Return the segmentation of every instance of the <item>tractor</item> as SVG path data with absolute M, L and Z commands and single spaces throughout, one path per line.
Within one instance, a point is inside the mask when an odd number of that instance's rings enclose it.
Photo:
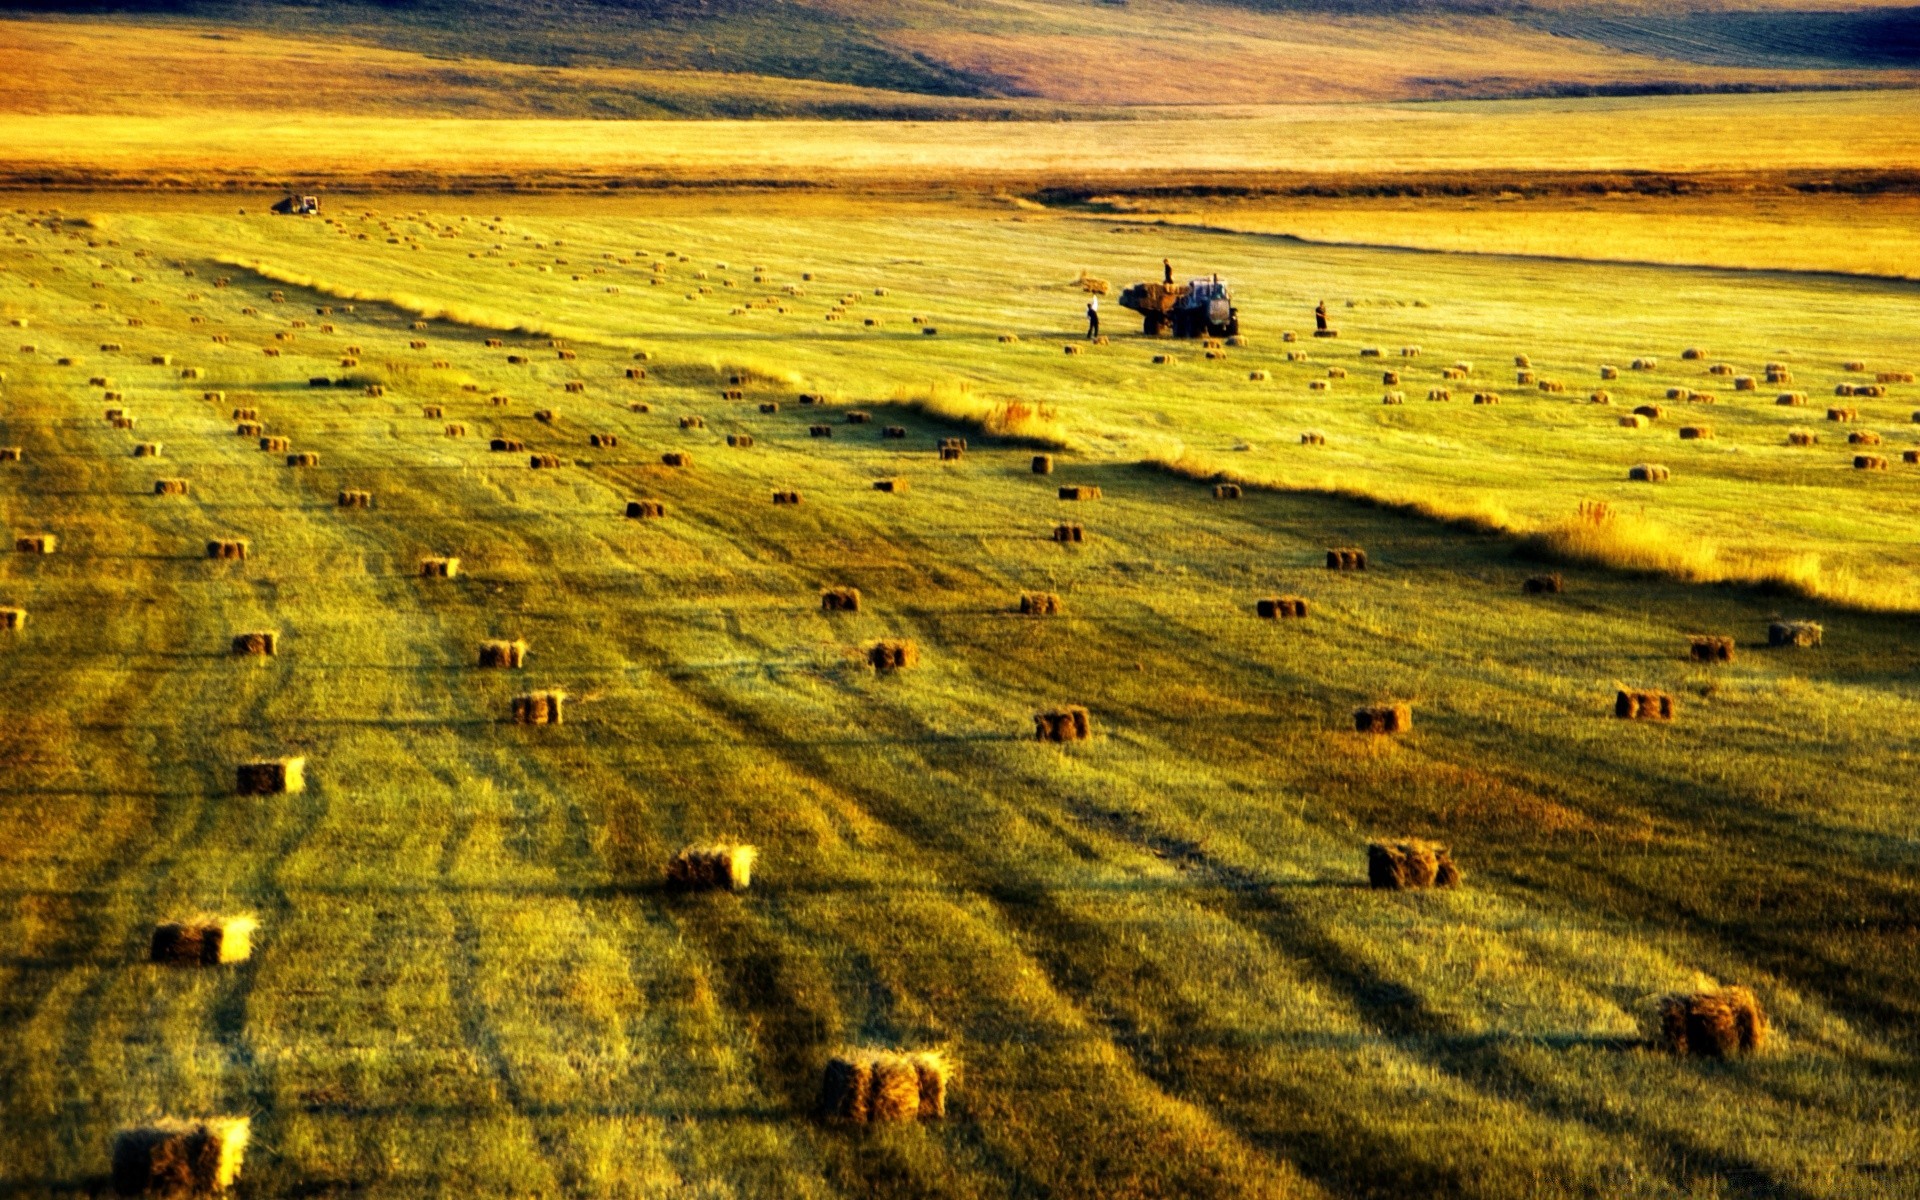
M 294 196 L 290 195 L 272 205 L 271 211 L 277 214 L 304 215 L 317 215 L 320 211 L 320 201 L 317 196 L 307 195 Z
M 1184 285 L 1147 282 L 1134 284 L 1122 291 L 1118 303 L 1143 315 L 1145 334 L 1149 336 L 1171 336 L 1183 338 L 1236 336 L 1238 332 L 1238 312 L 1232 302 L 1229 286 L 1217 276 L 1192 280 Z

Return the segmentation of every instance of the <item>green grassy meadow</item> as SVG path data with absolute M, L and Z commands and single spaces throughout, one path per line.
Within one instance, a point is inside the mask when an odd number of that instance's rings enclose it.
M 0 677 L 15 706 L 0 745 L 0 1191 L 48 1197 L 103 1189 L 112 1130 L 155 1113 L 252 1115 L 242 1196 L 1906 1197 L 1916 1190 L 1916 634 L 1912 385 L 1855 405 L 1892 469 L 1854 472 L 1842 425 L 1821 420 L 1846 361 L 1910 371 L 1916 285 L 1870 280 L 1370 251 L 1192 229 L 1150 229 L 970 203 L 883 206 L 725 196 L 697 200 L 375 199 L 308 220 L 237 214 L 231 200 L 102 201 L 84 226 L 14 210 L 0 225 L 0 421 L 0 509 L 11 534 L 57 533 L 58 553 L 0 559 L 0 601 L 30 612 L 0 643 Z M 1106 345 L 1061 353 L 1080 328 L 1080 271 L 1127 284 L 1166 256 L 1236 281 L 1249 345 L 1163 367 L 1110 296 Z M 810 1116 L 825 1057 L 852 1045 L 947 1049 L 959 1066 L 947 1121 L 849 1130 Z M 1716 982 L 1753 986 L 1777 1024 L 1767 1053 L 1727 1062 L 1671 1059 L 1644 1040 L 1656 996 Z M 1693 576 L 1535 562 L 1509 531 L 1549 531 L 1591 499 Z M 153 923 L 200 911 L 258 914 L 254 959 L 234 968 L 158 968 L 143 961 Z M 1367 840 L 1412 834 L 1448 841 L 1468 878 L 1456 893 L 1367 890 Z M 682 896 L 662 887 L 667 856 L 709 838 L 761 847 L 749 892 Z M 304 753 L 310 788 L 289 796 L 234 796 L 235 762 Z M 1751 373 L 1788 352 L 1805 410 L 1704 374 L 1722 360 Z M 1617 684 L 1672 690 L 1681 715 L 1670 727 L 1612 719 Z M 1034 711 L 1085 703 L 1098 736 L 1068 748 L 1032 740 Z M 511 725 L 510 697 L 552 684 L 574 697 L 564 726 Z M 1356 704 L 1412 701 L 1416 729 L 1397 739 L 1351 733 Z M 232 432 L 237 406 L 321 461 L 299 469 Z M 1616 417 L 1678 385 L 1720 393 L 1631 432 Z M 863 648 L 898 635 L 919 643 L 919 668 L 877 677 Z M 1775 615 L 1822 621 L 1823 647 L 1766 649 Z M 526 670 L 479 670 L 478 641 L 527 638 Z M 1733 634 L 1733 664 L 1689 662 L 1689 633 Z M 1256 597 L 1307 596 L 1306 622 L 1257 621 Z M 1588 404 L 1601 363 L 1661 362 Z M 1200 477 L 1219 469 L 1274 485 L 1222 502 Z M 233 633 L 279 630 L 274 659 L 230 656 Z M 861 614 L 822 613 L 822 587 L 859 586 Z M 1303 336 L 1323 296 L 1343 334 L 1334 345 Z M 1447 404 L 1424 399 L 1456 359 L 1475 364 Z M 1327 572 L 1325 549 L 1366 547 L 1365 574 Z M 1059 592 L 1064 617 L 1019 616 L 1028 590 Z M 248 561 L 207 560 L 207 538 L 251 538 Z M 1523 596 L 1522 579 L 1561 569 L 1564 595 Z M 1517 386 L 1517 352 L 1567 394 Z M 1669 464 L 1669 485 L 1629 485 L 1628 465 Z M 433 554 L 461 556 L 457 579 L 418 575 Z M 1405 404 L 1381 405 L 1384 369 L 1401 370 Z M 622 517 L 642 497 L 666 502 L 663 521 Z M 1059 520 L 1085 524 L 1084 546 L 1049 541 Z M 1056 444 L 1053 476 L 1030 473 L 1036 443 Z M 340 488 L 372 490 L 371 510 L 337 508 Z M 189 477 L 188 496 L 152 495 L 156 476 Z M 1098 484 L 1100 500 L 1059 501 L 1061 484 Z M 1712 443 L 1680 443 L 1680 423 L 1712 423 Z M 1364 495 L 1477 519 L 1438 521 Z

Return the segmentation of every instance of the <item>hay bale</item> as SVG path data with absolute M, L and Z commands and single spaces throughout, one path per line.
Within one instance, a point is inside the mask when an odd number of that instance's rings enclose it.
M 901 1122 L 944 1117 L 951 1070 L 943 1056 L 936 1052 L 897 1053 L 892 1051 L 852 1050 L 832 1057 L 823 1070 L 821 1091 L 817 1107 L 821 1119 L 856 1124 Z
M 1849 444 L 1860 445 L 1881 445 L 1882 438 L 1878 432 L 1863 430 L 1850 433 L 1848 439 Z
M 1017 334 L 1004 333 L 999 335 L 997 340 L 1001 344 L 1015 344 L 1021 340 Z
M 442 419 L 444 415 L 442 406 L 438 405 L 424 405 L 422 409 L 422 414 L 423 418 L 432 419 Z
M 1597 390 L 1589 394 L 1589 402 L 1598 405 L 1611 405 L 1613 401 L 1612 393 L 1605 390 Z
M 660 519 L 665 517 L 664 502 L 659 499 L 630 500 L 625 507 L 625 516 L 632 519 Z
M 444 426 L 443 434 L 449 438 L 464 438 L 468 432 L 465 425 L 461 423 L 450 423 Z
M 492 452 L 524 452 L 525 448 L 524 442 L 519 439 L 502 437 L 496 437 L 490 440 L 489 447 Z
M 1514 366 L 1518 369 L 1526 369 L 1532 366 L 1530 355 L 1524 354 L 1519 354 L 1514 357 Z
M 1820 645 L 1820 639 L 1826 636 L 1826 630 L 1815 620 L 1777 620 L 1766 626 L 1766 645 Z
M 1035 592 L 1021 594 L 1018 608 L 1021 614 L 1033 616 L 1051 616 L 1062 615 L 1064 611 L 1062 600 L 1057 594 L 1046 592 Z
M 283 453 L 289 451 L 291 447 L 290 438 L 283 436 L 265 436 L 258 440 L 258 448 L 264 452 L 276 452 Z
M 1784 384 L 1793 382 L 1793 373 L 1786 368 L 1776 369 L 1770 367 L 1765 374 L 1765 381 L 1770 385 Z
M 1177 357 L 1170 353 L 1160 353 L 1152 356 L 1152 362 L 1156 365 L 1177 365 L 1178 361 Z
M 969 448 L 967 438 L 953 436 L 941 438 L 938 444 L 940 448 L 952 448 L 964 451 Z
M 1599 378 L 1603 381 L 1613 381 L 1619 379 L 1619 368 L 1609 365 L 1602 365 L 1599 369 Z
M 753 868 L 757 860 L 757 847 L 745 844 L 717 843 L 687 846 L 668 860 L 665 873 L 667 886 L 676 890 L 720 890 L 743 891 L 750 887 Z
M 733 448 L 751 448 L 754 444 L 754 439 L 752 435 L 744 434 L 729 434 L 726 438 L 726 444 Z
M 1523 593 L 1532 595 L 1543 594 L 1560 594 L 1565 590 L 1562 576 L 1557 573 L 1528 577 L 1523 583 Z
M 1780 394 L 1775 401 L 1778 406 L 1806 406 L 1808 399 L 1807 394 L 1803 392 L 1789 392 Z
M 1915 382 L 1916 376 L 1914 372 L 1908 371 L 1885 371 L 1877 373 L 1876 382 L 1884 384 L 1901 383 L 1910 384 Z
M 1058 743 L 1091 740 L 1090 714 L 1084 706 L 1068 705 L 1057 709 L 1043 711 L 1035 714 L 1034 718 L 1037 740 Z
M 1294 596 L 1280 596 L 1256 600 L 1256 614 L 1258 618 L 1271 620 L 1294 619 L 1305 619 L 1308 615 L 1308 603 L 1305 598 Z
M 1646 689 L 1631 689 L 1622 687 L 1617 689 L 1614 712 L 1616 717 L 1622 719 L 1649 721 L 1671 721 L 1675 715 L 1675 705 L 1673 697 L 1668 692 Z
M 258 926 L 257 920 L 249 914 L 229 917 L 203 916 L 180 922 L 161 923 L 155 927 L 150 938 L 149 962 L 182 965 L 225 965 L 247 961 L 251 954 L 251 939 Z
M 1379 358 L 1383 357 L 1383 352 L 1381 348 L 1377 347 L 1368 346 L 1359 348 L 1358 355 L 1362 358 Z
M 1329 380 L 1342 380 L 1348 377 L 1348 373 L 1345 368 L 1335 366 L 1329 368 L 1326 374 Z
M 112 1152 L 112 1185 L 119 1195 L 158 1195 L 209 1194 L 227 1190 L 240 1175 L 251 1126 L 247 1117 L 214 1117 L 194 1120 L 165 1119 L 116 1131 Z
M 874 490 L 890 494 L 907 494 L 910 490 L 910 483 L 907 479 L 895 477 L 882 479 L 874 481 L 873 486 Z
M 692 461 L 690 453 L 681 451 L 672 451 L 663 453 L 661 461 L 666 467 L 683 468 L 690 467 Z
M 862 603 L 862 595 L 858 588 L 847 586 L 824 588 L 821 593 L 821 608 L 823 612 L 841 612 L 856 613 L 861 611 Z
M 1849 407 L 1842 408 L 1828 408 L 1826 414 L 1826 418 L 1829 422 L 1850 423 L 1857 420 L 1858 414 L 1856 409 Z
M 844 415 L 847 424 L 862 424 L 871 422 L 872 417 L 870 412 L 858 410 L 850 410 Z
M 1404 703 L 1391 703 L 1359 707 L 1354 712 L 1354 726 L 1357 733 L 1396 734 L 1408 731 L 1412 728 L 1411 705 Z
M 1308 431 L 1300 434 L 1300 445 L 1324 445 L 1326 441 L 1325 435 L 1317 431 Z
M 1427 400 L 1431 402 L 1450 402 L 1452 398 L 1451 390 L 1443 388 L 1430 389 L 1427 395 Z
M 1709 366 L 1708 371 L 1710 375 L 1718 377 L 1729 377 L 1734 375 L 1736 368 L 1726 363 L 1716 363 Z
M 1908 464 L 1913 464 L 1920 463 L 1920 449 L 1909 449 L 1902 452 L 1902 462 Z
M 938 449 L 938 455 L 941 461 L 957 461 L 964 457 L 965 452 L 962 448 L 955 446 L 943 446 Z
M 0 446 L 0 462 L 18 462 L 23 461 L 23 448 L 19 446 Z
M 563 464 L 559 455 L 548 453 L 537 453 L 529 456 L 529 469 L 559 469 Z
M 589 437 L 589 445 L 594 448 L 606 449 L 611 448 L 618 448 L 620 441 L 618 434 L 604 433 L 591 433 Z
M 1049 454 L 1037 454 L 1032 457 L 1031 464 L 1031 472 L 1035 474 L 1044 475 L 1052 473 L 1054 464 L 1053 456 Z
M 1683 350 L 1681 357 L 1687 361 L 1696 361 L 1704 359 L 1707 353 L 1702 349 L 1698 348 L 1688 348 Z
M 513 698 L 510 704 L 513 723 L 525 725 L 558 725 L 564 722 L 564 706 L 568 696 L 562 689 L 551 688 L 533 691 Z
M 27 621 L 27 611 L 24 607 L 10 606 L 0 608 L 0 630 L 17 631 L 23 628 Z
M 1476 392 L 1473 397 L 1473 405 L 1497 405 L 1501 403 L 1501 395 L 1496 392 Z
M 1657 464 L 1638 464 L 1629 468 L 1629 481 L 1656 483 L 1669 481 L 1671 473 L 1667 467 Z
M 1694 661 L 1723 663 L 1733 661 L 1735 654 L 1735 641 L 1731 636 L 1717 635 L 1689 635 L 1689 654 Z
M 1308 386 L 1311 391 L 1326 391 L 1330 390 L 1330 386 L 1327 380 L 1321 379 L 1309 380 Z
M 790 490 L 781 490 L 773 492 L 773 504 L 792 506 L 802 504 L 802 498 L 798 491 Z
M 437 556 L 422 558 L 420 573 L 422 577 L 437 578 L 453 578 L 459 574 L 460 558 L 453 556 Z
M 1353 547 L 1329 548 L 1326 552 L 1326 566 L 1328 570 L 1339 571 L 1365 571 L 1368 567 L 1368 558 L 1365 550 Z
M 1055 526 L 1050 538 L 1057 543 L 1083 543 L 1086 539 L 1084 527 L 1076 523 L 1060 523 Z
M 1390 387 L 1400 384 L 1400 374 L 1396 371 L 1386 371 L 1382 373 L 1382 385 Z
M 1759 380 L 1752 376 L 1736 376 L 1733 381 L 1735 391 L 1758 391 Z
M 1214 498 L 1220 500 L 1237 500 L 1242 498 L 1243 490 L 1241 485 L 1234 483 L 1221 483 L 1215 485 L 1213 489 Z
M 919 663 L 920 654 L 916 644 L 908 639 L 883 639 L 872 644 L 867 650 L 869 664 L 878 672 L 896 671 L 916 667 Z
M 679 418 L 679 428 L 684 429 L 698 429 L 705 428 L 705 422 L 703 417 L 698 415 L 684 415 Z
M 1888 461 L 1885 457 L 1877 455 L 1856 455 L 1853 460 L 1853 468 L 1859 470 L 1886 470 L 1888 466 Z
M 1101 487 L 1086 485 L 1066 485 L 1058 487 L 1058 498 L 1063 501 L 1088 501 L 1100 499 L 1102 495 Z
M 1563 381 L 1552 379 L 1540 379 L 1537 384 L 1538 390 L 1544 393 L 1562 394 L 1567 390 Z
M 1787 439 L 1788 444 L 1792 446 L 1811 446 L 1817 444 L 1818 438 L 1816 434 L 1810 431 L 1794 430 L 1788 432 Z
M 1270 375 L 1269 371 L 1262 369 L 1249 371 L 1248 380 L 1254 382 L 1264 382 L 1270 380 Z
M 262 434 L 264 426 L 256 420 L 244 420 L 237 423 L 235 427 L 235 434 L 243 438 L 256 439 Z
M 478 654 L 478 667 L 493 669 L 520 669 L 524 667 L 528 646 L 524 640 L 491 639 L 480 642 Z
M 509 407 L 512 401 L 510 397 L 505 395 L 496 394 L 489 397 L 490 404 L 495 407 Z
M 230 645 L 230 652 L 236 656 L 269 657 L 277 655 L 278 635 L 276 631 L 251 631 L 237 634 L 232 637 Z
M 1741 986 L 1699 992 L 1670 994 L 1658 1001 L 1655 1009 L 1660 1046 L 1677 1056 L 1726 1058 L 1763 1050 L 1770 1030 L 1767 1019 L 1751 990 Z
M 257 761 L 238 764 L 236 768 L 236 793 L 242 795 L 292 794 L 304 792 L 306 785 L 304 773 L 306 758 L 297 756 L 289 758 Z
M 223 559 L 244 560 L 250 557 L 250 540 L 243 538 L 230 538 L 226 539 L 211 539 L 206 542 L 206 556 L 211 559 Z
M 1850 360 L 1842 364 L 1842 369 L 1852 372 L 1865 372 L 1867 368 L 1866 362 L 1855 360 Z
M 1368 843 L 1368 874 L 1371 888 L 1387 890 L 1413 890 L 1457 887 L 1464 876 L 1450 858 L 1450 847 L 1419 839 Z
M 833 435 L 831 426 L 823 424 L 814 424 L 809 426 L 809 433 L 811 437 L 820 438 L 831 438 Z
M 190 493 L 190 481 L 184 478 L 171 477 L 156 479 L 153 490 L 154 495 L 185 495 Z
M 1383 395 L 1382 404 L 1390 406 L 1404 404 L 1404 392 L 1395 390 L 1387 392 Z
M 318 452 L 307 451 L 288 454 L 285 460 L 287 467 L 306 467 L 317 466 L 321 460 Z
M 1681 440 L 1710 440 L 1714 438 L 1714 432 L 1711 426 L 1690 426 L 1682 426 L 1678 432 Z
M 1530 385 L 1534 383 L 1536 379 L 1535 374 L 1531 371 L 1521 371 L 1516 373 L 1516 383 L 1519 385 Z

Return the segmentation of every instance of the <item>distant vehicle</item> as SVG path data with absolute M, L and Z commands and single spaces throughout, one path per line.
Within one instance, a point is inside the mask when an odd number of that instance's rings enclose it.
M 272 206 L 271 211 L 278 214 L 305 215 L 317 215 L 321 208 L 318 196 L 304 195 L 302 196 L 289 196 L 277 202 Z
M 1233 306 L 1229 284 L 1215 277 L 1193 280 L 1183 285 L 1149 282 L 1137 283 L 1126 288 L 1119 297 L 1119 305 L 1143 314 L 1145 334 L 1152 336 L 1167 334 L 1183 338 L 1236 336 L 1239 332 L 1237 308 Z

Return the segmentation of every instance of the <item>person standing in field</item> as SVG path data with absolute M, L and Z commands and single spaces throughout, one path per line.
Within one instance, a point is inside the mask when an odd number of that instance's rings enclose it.
M 1163 282 L 1167 285 L 1172 285 L 1173 281 L 1173 273 L 1169 258 L 1163 258 Z
M 1323 332 L 1328 328 L 1326 307 L 1324 301 L 1320 301 L 1315 310 L 1316 330 Z
M 1089 298 L 1086 308 L 1086 315 L 1088 323 L 1087 339 L 1091 340 L 1099 337 L 1099 313 L 1098 298 Z

